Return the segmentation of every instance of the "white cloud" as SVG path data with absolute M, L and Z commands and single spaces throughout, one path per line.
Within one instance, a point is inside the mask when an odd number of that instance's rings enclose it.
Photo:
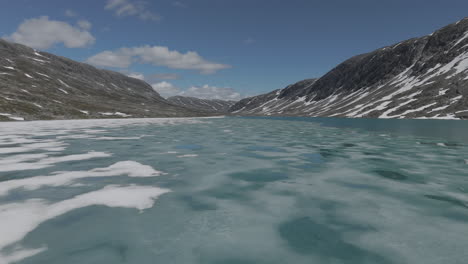
M 55 44 L 62 43 L 68 48 L 80 48 L 85 47 L 94 43 L 95 39 L 88 30 L 81 28 L 75 27 L 65 22 L 59 21 L 51 20 L 46 16 L 41 16 L 43 17 L 29 19 L 25 20 L 12 35 L 5 37 L 9 40 L 39 49 L 45 49 L 49 48 Z
M 157 74 L 152 74 L 147 77 L 147 79 L 151 81 L 164 80 L 177 80 L 182 78 L 179 74 L 173 73 L 155 73 Z
M 145 2 L 140 2 L 142 1 L 137 2 L 128 0 L 108 0 L 105 9 L 114 11 L 115 15 L 120 17 L 131 16 L 136 16 L 142 20 L 146 20 L 159 21 L 163 18 L 161 16 L 150 11 L 148 11 Z
M 131 71 L 129 70 L 120 70 L 121 73 L 133 78 L 139 79 L 145 81 L 149 83 L 158 83 L 164 80 L 174 80 L 181 79 L 181 76 L 177 74 L 173 73 L 159 73 L 155 74 L 145 75 L 143 73 Z
M 132 61 L 132 60 L 131 56 L 116 53 L 109 51 L 104 51 L 87 59 L 87 62 L 94 65 L 98 66 L 111 67 L 122 68 L 126 68 L 130 66 Z
M 163 82 L 154 83 L 151 85 L 155 91 L 157 91 L 161 96 L 166 98 L 179 95 L 180 96 L 193 97 L 203 99 L 207 99 L 230 100 L 237 101 L 244 98 L 240 93 L 231 88 L 224 88 L 207 85 L 199 86 L 193 86 L 185 90 L 183 90 L 173 84 L 166 81 L 161 81 Z
M 92 25 L 89 21 L 85 20 L 79 20 L 77 23 L 79 27 L 83 29 L 84 30 L 90 30 L 92 26 Z
M 202 99 L 211 99 L 230 100 L 234 100 L 236 101 L 242 98 L 241 94 L 237 92 L 231 88 L 224 88 L 206 85 L 204 85 L 199 87 L 195 86 L 191 87 L 186 90 L 179 93 L 178 95 L 194 97 Z
M 232 67 L 229 65 L 221 64 L 209 61 L 200 56 L 197 52 L 189 51 L 185 53 L 181 53 L 163 46 L 147 46 L 128 48 L 122 48 L 115 51 L 105 51 L 88 58 L 87 62 L 99 66 L 115 67 L 124 68 L 130 66 L 132 62 L 136 62 L 146 64 L 151 64 L 157 66 L 164 66 L 173 69 L 177 69 L 196 70 L 203 74 L 212 74 L 219 70 Z
M 69 9 L 68 8 L 65 12 L 65 16 L 70 17 L 76 17 L 77 15 L 75 12 Z
M 163 81 L 164 82 L 155 83 L 151 85 L 155 91 L 159 93 L 161 96 L 166 98 L 172 96 L 178 95 L 180 93 L 180 89 L 169 82 Z

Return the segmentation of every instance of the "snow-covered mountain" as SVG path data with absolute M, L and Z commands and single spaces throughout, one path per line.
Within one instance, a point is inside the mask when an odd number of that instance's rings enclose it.
M 193 97 L 179 96 L 174 96 L 166 99 L 173 104 L 182 106 L 186 108 L 207 112 L 222 113 L 227 113 L 230 107 L 234 105 L 237 101 L 229 101 L 213 99 L 202 99 Z
M 175 105 L 162 98 L 150 85 L 140 80 L 128 77 L 120 73 L 97 69 L 91 66 L 47 53 L 38 51 L 22 45 L 8 42 L 0 39 L 0 120 L 26 120 L 49 119 L 142 117 L 162 117 L 199 116 L 208 114 Z
M 350 117 L 393 118 L 468 119 L 468 17 L 458 22 L 445 27 L 427 36 L 412 39 L 365 54 L 355 56 L 339 65 L 319 79 L 305 80 L 276 91 L 270 93 L 241 100 L 230 109 L 233 114 L 250 115 L 323 116 Z

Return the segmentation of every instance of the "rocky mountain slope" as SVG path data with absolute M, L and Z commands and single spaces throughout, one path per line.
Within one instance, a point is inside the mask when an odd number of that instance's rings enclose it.
M 25 46 L 8 42 L 0 39 L 0 120 L 27 120 L 50 119 L 101 118 L 140 117 L 164 117 L 201 116 L 209 114 L 175 105 L 165 100 L 146 83 L 140 80 L 128 77 L 122 74 L 110 71 L 97 69 L 91 66 L 47 53 L 37 51 Z
M 313 80 L 306 80 L 270 93 L 241 100 L 230 109 L 231 113 L 245 115 L 325 116 L 384 118 L 418 118 L 451 119 L 468 119 L 468 17 L 458 22 L 445 27 L 430 35 L 405 41 L 365 54 L 353 57 L 339 65 L 319 79 Z
M 227 113 L 231 106 L 232 106 L 237 102 L 233 101 L 229 101 L 213 99 L 201 99 L 192 97 L 178 96 L 175 96 L 167 98 L 168 101 L 176 105 L 183 106 L 183 107 L 200 111 L 218 113 Z

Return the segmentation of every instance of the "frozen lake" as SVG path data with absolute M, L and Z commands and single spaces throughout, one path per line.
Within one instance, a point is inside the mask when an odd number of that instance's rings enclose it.
M 148 119 L 49 121 L 0 123 L 0 263 L 179 263 L 183 264 L 318 263 L 438 263 L 464 264 L 468 258 L 468 121 L 331 119 L 325 118 L 231 118 Z

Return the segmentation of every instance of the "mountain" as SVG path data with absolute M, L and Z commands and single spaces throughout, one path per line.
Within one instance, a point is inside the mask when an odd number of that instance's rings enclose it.
M 423 118 L 446 119 L 468 119 L 468 17 L 458 22 L 445 27 L 427 36 L 407 40 L 369 53 L 356 56 L 342 63 L 319 79 L 305 80 L 276 91 L 270 93 L 241 100 L 229 109 L 233 114 L 248 115 L 322 116 L 385 118 Z
M 200 111 L 218 113 L 226 113 L 229 111 L 230 107 L 234 105 L 237 101 L 231 101 L 212 99 L 201 99 L 193 97 L 178 96 L 174 96 L 167 99 L 167 100 L 172 103 L 183 107 Z
M 167 117 L 200 116 L 209 114 L 175 105 L 162 98 L 150 85 L 140 80 L 128 77 L 120 73 L 97 69 L 89 65 L 73 61 L 69 59 L 38 51 L 22 45 L 13 43 L 0 39 L 0 120 L 25 120 L 58 119 L 102 118 L 137 117 Z

